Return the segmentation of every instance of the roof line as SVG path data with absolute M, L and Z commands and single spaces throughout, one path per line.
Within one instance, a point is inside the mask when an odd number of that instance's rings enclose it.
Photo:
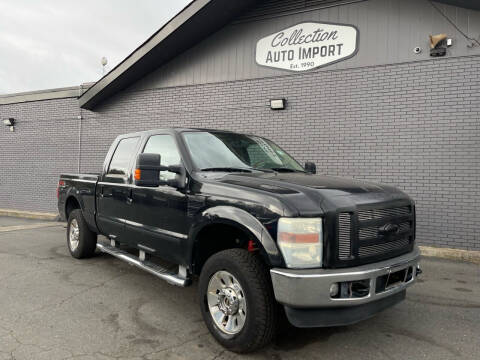
M 233 18 L 259 0 L 193 0 L 188 5 L 119 64 L 95 84 L 79 98 L 80 108 L 92 110 L 101 102 L 123 90 L 136 81 L 162 66 L 215 32 L 224 26 Z
M 212 0 L 192 0 L 189 4 L 138 47 L 116 66 L 98 81 L 84 93 L 80 96 L 79 101 L 81 107 L 83 107 L 108 85 L 115 80 L 134 64 L 172 33 L 176 30 L 184 23 L 211 1 Z
M 79 86 L 75 86 L 40 90 L 23 92 L 4 94 L 0 94 L 0 105 L 3 105 L 36 101 L 56 99 L 67 98 L 76 98 L 80 96 L 87 89 L 93 84 L 87 83 Z

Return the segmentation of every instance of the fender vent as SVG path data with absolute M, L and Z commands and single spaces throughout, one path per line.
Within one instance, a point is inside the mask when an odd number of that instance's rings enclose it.
M 351 213 L 340 213 L 338 217 L 338 256 L 340 260 L 348 260 L 351 256 Z

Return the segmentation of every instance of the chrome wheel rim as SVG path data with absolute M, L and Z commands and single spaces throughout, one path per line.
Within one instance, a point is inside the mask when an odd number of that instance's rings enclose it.
M 75 251 L 77 248 L 79 244 L 79 228 L 78 223 L 76 219 L 73 219 L 70 224 L 69 233 L 69 243 L 71 251 Z
M 233 275 L 226 271 L 217 271 L 210 279 L 207 290 L 207 301 L 210 314 L 214 322 L 223 333 L 230 335 L 234 335 L 240 332 L 243 328 L 245 323 L 247 312 L 246 302 L 244 292 L 241 285 Z

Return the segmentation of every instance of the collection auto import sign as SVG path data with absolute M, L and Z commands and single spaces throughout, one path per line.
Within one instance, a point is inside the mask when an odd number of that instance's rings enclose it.
M 355 55 L 357 51 L 359 33 L 356 27 L 348 25 L 328 23 L 306 22 L 288 28 L 267 36 L 258 41 L 256 47 L 256 61 L 259 65 L 293 71 L 304 71 L 316 68 L 347 59 Z

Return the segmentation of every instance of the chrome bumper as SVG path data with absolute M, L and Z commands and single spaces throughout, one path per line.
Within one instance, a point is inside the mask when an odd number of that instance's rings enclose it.
M 276 300 L 280 303 L 295 308 L 315 308 L 332 307 L 353 306 L 372 302 L 392 295 L 404 290 L 416 281 L 418 263 L 420 254 L 417 246 L 412 252 L 389 260 L 356 267 L 340 269 L 308 269 L 302 270 L 274 268 L 270 270 Z M 331 298 L 330 293 L 330 286 L 334 283 L 352 282 L 359 280 L 369 280 L 369 291 L 367 295 L 361 297 L 339 298 Z M 407 275 L 409 267 L 412 267 L 412 275 L 410 279 L 394 284 L 380 291 L 377 290 L 377 278 L 404 270 Z

